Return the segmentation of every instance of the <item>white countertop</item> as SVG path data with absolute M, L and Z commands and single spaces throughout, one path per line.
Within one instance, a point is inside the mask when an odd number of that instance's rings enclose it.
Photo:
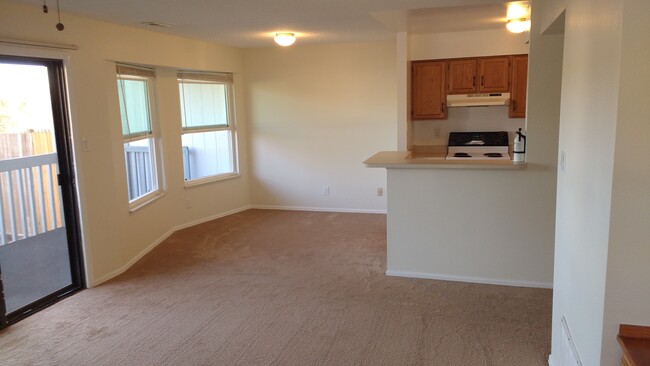
M 515 163 L 511 160 L 445 160 L 445 153 L 435 153 L 400 151 L 380 151 L 363 162 L 369 167 L 392 168 L 425 169 L 526 169 L 527 163 Z

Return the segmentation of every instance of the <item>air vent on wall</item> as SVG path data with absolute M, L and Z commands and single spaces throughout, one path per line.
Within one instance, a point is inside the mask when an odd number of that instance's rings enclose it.
M 141 22 L 141 24 L 151 27 L 166 28 L 171 27 L 171 25 L 159 22 L 152 21 L 148 21 L 146 22 Z

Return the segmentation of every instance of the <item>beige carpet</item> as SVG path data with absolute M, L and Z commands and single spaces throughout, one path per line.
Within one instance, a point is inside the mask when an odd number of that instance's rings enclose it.
M 96 288 L 85 290 L 0 332 L 0 365 L 436 365 L 545 365 L 550 348 L 551 290 L 544 290 L 389 277 L 384 276 L 386 216 L 382 215 L 251 210 L 177 232 L 124 274 Z

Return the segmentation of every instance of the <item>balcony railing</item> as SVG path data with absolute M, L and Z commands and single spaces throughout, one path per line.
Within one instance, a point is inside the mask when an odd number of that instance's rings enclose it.
M 57 153 L 53 153 L 19 158 L 0 160 L 0 246 L 60 228 L 65 225 L 64 221 L 57 177 L 58 170 Z
M 150 148 L 145 146 L 125 146 L 125 158 L 127 174 L 127 183 L 129 199 L 131 201 L 152 191 L 155 183 L 155 178 L 152 174 L 151 163 L 151 155 Z

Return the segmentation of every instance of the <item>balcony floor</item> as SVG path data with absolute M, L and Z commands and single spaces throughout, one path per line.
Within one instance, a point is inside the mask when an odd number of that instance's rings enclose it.
M 0 266 L 7 310 L 10 313 L 28 304 L 71 284 L 71 273 L 65 227 L 49 232 L 8 244 L 0 246 Z

